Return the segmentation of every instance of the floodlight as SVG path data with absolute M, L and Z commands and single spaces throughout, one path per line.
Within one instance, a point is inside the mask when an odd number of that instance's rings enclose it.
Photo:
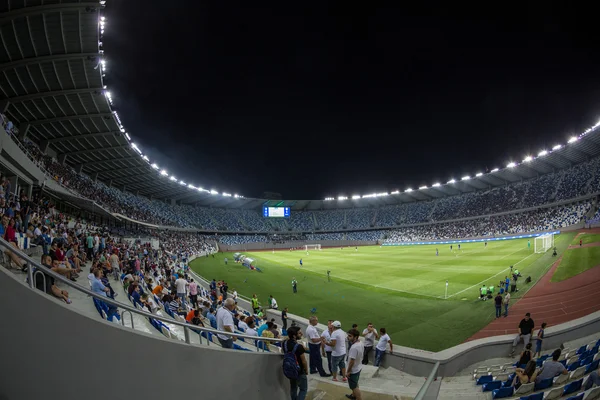
M 407 192 L 411 192 L 414 190 L 412 188 L 408 188 L 404 191 Z
M 435 183 L 431 186 L 434 187 L 438 187 L 442 185 L 438 182 Z
M 147 161 L 149 161 L 149 159 L 145 154 L 142 158 Z
M 210 194 L 211 194 L 215 195 L 219 193 L 215 190 L 213 188 L 211 191 L 210 189 Z
M 561 149 L 563 147 L 559 144 L 552 147 L 553 152 L 554 151 Z
M 182 185 L 188 185 L 182 180 L 178 182 L 181 184 Z
M 188 188 L 192 189 L 196 189 L 194 185 L 190 184 L 188 184 Z
M 475 176 L 478 177 L 482 176 L 484 174 L 482 172 L 478 172 L 478 174 L 477 172 Z
M 571 136 L 568 141 L 568 143 L 572 143 L 578 140 L 578 138 L 574 136 Z
M 494 172 L 496 172 L 500 169 L 497 168 L 495 168 L 491 170 L 492 174 Z
M 347 200 L 347 197 L 345 196 L 338 196 L 338 200 Z
M 155 163 L 154 163 L 150 166 L 153 168 L 157 170 L 159 169 L 159 166 Z
M 231 197 L 231 194 L 223 192 L 222 195 L 225 197 Z
M 420 185 L 419 190 L 421 190 L 429 188 L 425 185 L 421 186 Z
M 538 157 L 540 157 L 544 156 L 548 154 L 548 151 L 544 150 L 543 150 L 538 153 Z
M 447 184 L 452 184 L 456 182 L 456 180 L 454 179 L 452 179 L 448 181 Z
M 353 194 L 352 199 L 359 199 L 362 197 L 359 195 L 354 195 Z
M 399 190 L 394 190 L 396 191 L 392 191 L 391 194 L 399 194 Z
M 528 156 L 522 161 L 527 162 L 529 162 L 533 160 L 533 157 L 532 156 Z
M 238 198 L 240 196 L 238 194 L 234 194 L 234 198 Z
M 375 195 L 377 196 L 381 196 L 379 197 L 383 196 L 387 196 L 390 195 L 386 192 L 382 192 L 384 193 L 379 193 Z
M 160 174 L 164 176 L 168 176 L 168 174 L 166 170 L 162 170 L 161 169 Z
M 169 179 L 172 181 L 177 181 L 177 178 L 175 176 L 171 176 Z
M 511 163 L 507 164 L 507 168 L 512 168 L 516 166 L 517 164 L 514 162 L 509 162 Z
M 467 176 L 462 177 L 461 180 L 467 180 L 471 179 L 471 177 L 467 175 Z

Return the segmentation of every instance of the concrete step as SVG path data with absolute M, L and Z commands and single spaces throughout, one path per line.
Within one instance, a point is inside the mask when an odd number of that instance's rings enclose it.
M 351 391 L 346 384 L 343 386 L 337 385 L 332 382 L 331 383 L 319 381 L 314 389 L 310 390 L 309 391 L 306 398 L 308 400 L 340 400 L 347 399 L 345 395 L 351 393 Z M 413 397 L 405 397 L 382 393 L 375 393 L 361 388 L 361 391 L 363 400 L 412 400 Z

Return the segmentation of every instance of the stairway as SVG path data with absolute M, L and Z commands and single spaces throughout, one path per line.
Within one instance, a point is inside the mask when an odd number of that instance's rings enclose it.
M 379 209 L 375 207 L 373 217 L 370 224 L 371 227 L 375 227 L 376 225 L 376 221 Z

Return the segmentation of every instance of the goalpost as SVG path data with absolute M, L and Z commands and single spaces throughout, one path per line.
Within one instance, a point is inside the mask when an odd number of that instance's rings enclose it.
M 554 247 L 554 234 L 545 234 L 534 238 L 534 249 L 535 253 L 543 253 Z
M 321 250 L 321 244 L 312 244 L 308 245 L 305 245 L 305 251 L 314 250 Z

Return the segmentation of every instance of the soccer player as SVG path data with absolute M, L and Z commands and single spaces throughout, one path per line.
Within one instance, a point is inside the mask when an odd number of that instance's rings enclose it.
M 355 248 L 356 251 L 358 251 L 357 245 Z
M 450 245 L 450 249 L 452 252 L 453 247 L 454 246 Z
M 530 240 L 528 240 L 527 247 L 528 245 L 528 250 L 530 250 L 530 245 L 531 247 L 530 242 Z
M 461 248 L 461 246 L 459 243 L 458 245 L 458 250 L 462 249 Z
M 439 252 L 437 247 L 436 250 L 436 256 L 439 256 Z
M 327 272 L 328 282 L 330 282 L 330 272 L 332 271 L 328 270 Z
M 302 267 L 303 266 L 303 262 L 301 258 L 299 261 L 300 266 Z
M 488 241 L 484 242 L 484 247 L 487 248 L 487 242 Z
M 292 282 L 293 293 L 297 293 L 297 281 L 295 277 L 294 276 L 292 280 L 291 284 Z

